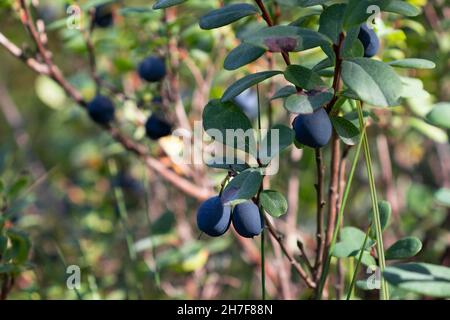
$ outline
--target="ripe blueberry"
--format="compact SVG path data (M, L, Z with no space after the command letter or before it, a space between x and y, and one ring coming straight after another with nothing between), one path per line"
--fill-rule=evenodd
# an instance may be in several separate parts
M103 4L105 5L100 5L95 7L94 22L95 25L101 28L105 28L110 27L113 23L113 15L111 7L109 5Z
M249 119L253 120L257 118L258 114L258 97L256 92L250 89L247 89L236 97L234 101L241 109L247 116Z
M171 125L156 115L152 114L148 119L145 125L146 133L149 138L153 140L157 140L163 137L170 135L172 130Z
M374 56L375 56L379 49L380 45L380 43L378 37L374 31L374 30L369 28L366 23L365 23L361 25L360 30L358 37L360 41L361 41L364 47L364 57L366 57L370 58Z
M304 145L314 148L320 148L328 144L332 134L332 125L328 115L324 108L320 108L311 114L302 114L298 116L294 119L293 126L296 136L297 141Z
M88 113L92 120L99 124L105 125L114 120L115 116L115 111L114 106L111 100L105 96L97 95L92 101L88 103L87 109Z
M149 82L157 82L163 79L166 74L166 68L164 60L162 58L151 56L145 59L139 64L138 69L138 73L141 78Z
M233 211L232 218L233 225L235 229L242 237L251 238L260 234L263 230L264 226L264 222L263 218L260 213L258 206L251 201L246 201L246 202L236 205Z
M222 235L228 230L231 220L231 207L223 205L220 196L215 196L205 201L199 208L197 214L197 224L199 229L206 234L213 237L217 237Z

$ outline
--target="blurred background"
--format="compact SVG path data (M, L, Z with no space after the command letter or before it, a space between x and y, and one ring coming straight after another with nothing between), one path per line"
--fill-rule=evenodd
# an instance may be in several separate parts
M0 47L0 206L5 226L17 230L17 237L26 253L9 298L14 299L247 299L260 297L259 240L239 239L231 232L220 238L199 237L195 221L199 200L180 191L155 172L147 169L137 157L126 151L106 133L91 122L85 111L68 98L57 84L45 76L37 75ZM248 72L266 70L271 63L283 67L282 59L274 55L272 62L262 59L236 71L225 71L222 66L227 53L239 43L238 37L264 24L255 18L243 19L232 26L206 32L198 27L198 17L226 1L193 0L165 13L151 10L152 1L127 0L110 3L115 23L107 28L96 28L90 36L95 48L98 76L131 98L104 90L115 102L121 128L136 140L144 144L155 158L181 176L186 176L200 186L218 190L224 177L223 171L194 166L175 166L170 158L183 148L178 139L171 137L156 142L146 139L143 124L147 115L153 112L162 114L176 127L183 127L201 119L201 111L210 98L220 97L228 85ZM412 18L383 14L377 28L383 49L380 59L387 61L409 57L423 58L436 62L434 70L398 70L404 82L407 97L400 106L388 109L372 109L379 120L368 128L375 168L379 197L390 202L392 207L392 221L384 237L387 246L404 235L416 236L424 242L418 260L450 266L449 200L450 176L449 128L434 126L425 117L439 103L450 103L450 8L447 1L409 0L422 9L423 14ZM280 172L270 180L271 187L285 194L289 202L289 213L276 223L293 255L298 257L297 238L304 242L306 253L313 254L314 246L316 192L314 186L316 176L313 150L292 148L280 155ZM67 6L76 1L40 0L33 14L44 21L54 61L87 101L95 96L95 82L91 77L85 39L81 31L67 28ZM308 294L307 290L273 241L268 240L268 296L275 299L298 299ZM371 207L365 169L362 165L358 168L344 223L364 229L368 227L367 216ZM34 47L20 21L13 1L0 0L0 32L26 52L33 52ZM135 70L139 62L150 54L163 55L175 76L169 76L165 84L142 83ZM319 8L295 9L281 5L281 23L295 21L300 26L317 28ZM325 56L319 48L292 55L293 61L311 67ZM270 122L289 125L289 118L280 101L273 101ZM77 290L67 289L68 265L78 265L81 270L81 287ZM267 97L284 83L275 81L261 86L263 108L269 104ZM178 94L182 103L158 103L154 100L167 91ZM255 114L256 103L251 91L241 105L249 115ZM87 8L109 1L78 1L84 10L82 18L88 19ZM357 291L360 298L371 298L374 294ZM415 298L413 294L399 293L398 297ZM328 147L325 151L325 164L329 163ZM269 119L266 112L262 122L267 126Z

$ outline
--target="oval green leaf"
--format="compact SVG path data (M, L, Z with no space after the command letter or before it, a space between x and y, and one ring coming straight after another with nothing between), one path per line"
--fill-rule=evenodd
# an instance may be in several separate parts
M394 286L404 290L413 292L427 296L446 298L450 298L450 268L424 263L406 263L387 267L383 274L385 280Z
M265 80L274 76L282 73L282 71L264 71L262 72L256 73L248 75L240 79L231 85L225 92L220 101L224 102L230 101L243 92L253 86Z
M181 4L187 1L188 0L159 0L154 4L153 9L155 10L164 9Z
M244 17L256 14L258 10L255 6L245 3L235 4L227 5L221 8L212 11L201 17L199 22L200 28L207 30L221 27L227 25L240 19Z
M354 58L343 61L342 78L346 86L356 93L361 100L375 106L384 107L397 105L403 88L401 80L390 66L382 62L365 58Z
M435 105L434 106L432 110L426 115L427 120L434 125L441 127L441 128L450 129L450 103L442 102L444 103L439 103Z
M266 50L260 47L252 45L248 43L242 43L230 52L225 59L224 64L224 68L231 71L235 70L256 60L262 56L266 51Z
M388 260L407 259L412 257L419 253L422 248L422 243L418 238L414 237L407 237L402 239L401 239L396 242L390 247L386 250L385 254L385 258Z
M285 197L280 193L276 191L272 190L265 190L261 193L260 198L261 204L265 211L269 213L273 217L277 218L287 213L288 207L288 203Z
M410 58L406 59L402 59L388 62L388 64L394 67L405 68L426 69L434 69L436 66L434 62L424 59L413 58Z

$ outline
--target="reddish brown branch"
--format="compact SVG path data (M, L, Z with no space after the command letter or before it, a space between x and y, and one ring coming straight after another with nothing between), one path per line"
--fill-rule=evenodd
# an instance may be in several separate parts
M286 247L283 241L283 237L277 233L277 232L272 224L266 215L265 218L267 228L272 236L278 243L285 256L286 256L290 263L304 281L309 288L315 288L316 284L310 277L303 268L300 264L290 253Z
M266 21L266 24L270 27L274 26L275 25L271 18L269 13L264 4L262 0L255 0L256 3L260 9L262 18ZM289 65L291 64L289 53L283 51L281 53L286 64Z
M321 149L315 149L316 158L317 178L317 182L315 186L317 194L317 224L316 235L317 243L316 254L316 258L314 267L316 280L319 274L317 271L322 262L323 253L325 240L323 228L324 223L323 219L324 215L323 211L325 204L323 188L324 190L324 174L325 168L323 164L323 158Z

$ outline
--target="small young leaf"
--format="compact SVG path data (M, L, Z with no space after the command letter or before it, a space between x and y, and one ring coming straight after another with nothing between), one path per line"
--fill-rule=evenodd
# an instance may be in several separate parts
M358 229L353 227L346 227L342 229L340 241L336 244L333 252L333 256L341 258L355 256L359 253L364 242L365 237L365 233ZM369 238L366 245L366 250L374 245L374 241Z
M301 114L310 114L314 112L314 111L330 102L333 96L332 92L326 91L311 91L307 93L303 93L294 94L288 97L285 101L284 106L289 112Z
M276 191L270 190L265 190L260 194L260 199L262 207L272 216L277 218L287 213L288 208L288 204L286 198L280 193Z
M259 170L249 169L244 171L231 180L226 187L224 191L224 195L226 194L231 195L222 198L225 205L235 205L246 201L250 199L256 195L261 185L263 178Z
M424 59L413 58L410 58L406 59L402 59L388 62L388 64L394 67L405 68L426 69L434 69L436 66L434 62Z
M418 238L414 237L406 237L396 242L390 247L385 251L385 257L387 260L406 259L410 258L414 256L419 253L422 248L422 243Z
M240 79L231 85L225 92L221 100L223 102L230 101L243 92L253 86L265 80L274 76L283 73L280 71L264 71L262 72L256 73L248 75Z
M379 200L378 205L380 216L380 220L382 231L384 231L389 224L392 212L390 203L387 201L380 201ZM373 215L373 210L371 210L369 214L369 223L372 223ZM375 238L375 233L374 226L371 230L371 236Z
M346 144L351 146L357 144L359 140L359 134L360 134L359 130L353 123L346 119L342 117L336 116L331 116L330 119L333 125L333 126L341 140Z
M284 73L286 80L297 86L306 90L314 90L327 87L322 80L319 75L310 69L299 65L291 65L287 67Z
M256 60L264 54L266 50L260 47L255 46L247 43L242 43L230 52L227 56L224 62L224 68L227 70L235 70Z
M387 267L383 274L385 280L396 287L405 290L428 296L444 298L450 298L450 268L424 263L406 263Z
M221 27L227 25L240 19L244 17L256 14L259 11L256 7L250 4L241 3L228 5L212 11L200 18L199 24L201 28L207 30Z

